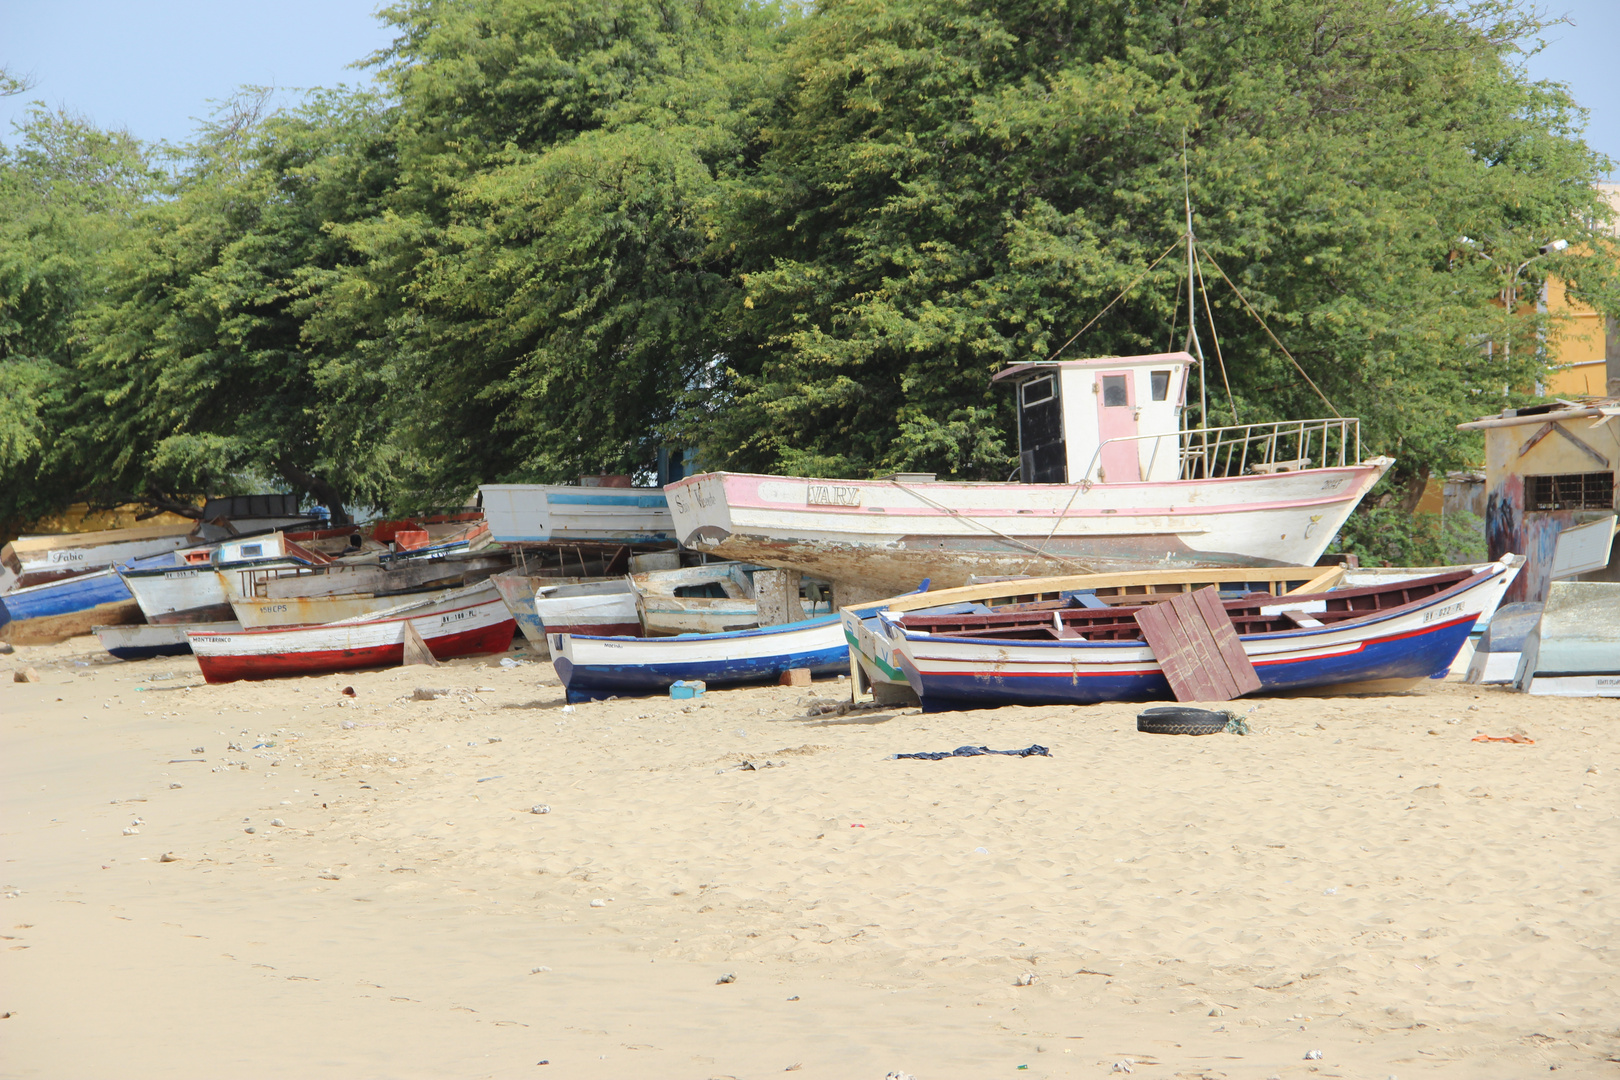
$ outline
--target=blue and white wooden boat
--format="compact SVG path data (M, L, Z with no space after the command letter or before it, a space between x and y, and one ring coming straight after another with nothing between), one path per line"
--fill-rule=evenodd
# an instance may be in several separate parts
M23 645L51 644L90 632L94 626L139 622L141 617L139 607L116 571L109 569L15 590L0 597L0 640Z
M1281 567L1160 570L1048 577L999 579L973 585L930 591L930 581L924 581L918 590L862 608L843 608L840 613L851 656L852 687L856 696L870 690L882 700L899 700L890 695L913 696L907 679L900 667L881 615L907 616L1033 610L1077 604L1093 607L1139 603L1212 586L1217 588L1223 599L1262 593L1276 595L1325 591L1345 583L1347 571L1341 567L1294 567ZM1407 578L1423 575L1412 571Z
M479 488L479 499L494 538L499 543L668 543L674 539L674 523L662 488L640 488L521 484L486 484Z
M94 632L108 653L121 660L137 660L161 657L191 655L192 650L186 635L188 631L230 633L242 630L240 623L223 623L197 624L96 626Z
M848 652L837 616L824 617L763 628L707 634L689 634L660 638L604 637L563 634L548 635L553 664L566 689L568 701L577 702L608 697L664 693L677 680L701 680L712 686L777 681L784 671L807 667L813 675L840 673L848 668Z
M1225 601L1243 646L1261 681L1260 694L1296 691L1377 692L1408 688L1426 678L1443 678L1483 610L1494 608L1523 565L1523 557L1511 555L1482 567L1376 587ZM897 665L927 711L1023 705L1072 704L1170 699L1173 694L1152 650L1140 637L1128 606L1099 611L1087 608L1023 612L1012 625L995 613L915 617L880 615Z

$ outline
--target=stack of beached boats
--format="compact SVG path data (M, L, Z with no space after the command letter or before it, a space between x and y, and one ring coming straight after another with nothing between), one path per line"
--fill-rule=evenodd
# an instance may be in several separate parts
M522 566L497 576L496 584L527 639L539 649L549 649L549 638L561 634L613 637L666 637L696 633L722 633L757 628L760 618L754 583L755 565L732 562L709 562L694 566L665 569L641 569L619 576L577 577L529 573ZM814 614L818 604L830 615L831 600L822 600L812 584L804 602ZM679 557L675 553L631 559L632 567L656 565Z
M90 632L94 626L141 622L141 610L116 568L123 566L173 561L174 552L220 541L238 534L232 522L217 518L203 523L153 526L82 533L23 537L0 548L0 638L15 644L48 644ZM312 528L319 523L294 517L269 519L265 528ZM291 533L296 536L315 536L311 533Z
M102 632L128 656L146 649L190 649L211 681L367 667L504 650L516 629L550 656L571 700L660 692L682 679L716 685L776 680L787 672L852 673L855 693L919 701L925 710L1187 697L1200 687L1226 699L1257 690L1325 692L1395 687L1447 672L1472 631L1489 618L1523 562L1516 556L1473 567L1370 571L1313 565L1361 498L1393 462L1361 456L1358 421L1340 418L1187 430L1182 426L1194 357L1175 353L1012 365L996 377L1017 393L1020 482L953 484L923 473L855 480L708 473L655 489L626 488L624 480L574 485L485 485L478 512L390 530L390 551L372 551L356 536L301 538L289 532L133 553L112 575L150 625ZM807 618L762 627L782 617L802 573ZM756 581L763 569L774 573L768 606Z
M878 701L917 700L927 711L1023 704L1089 704L1105 701L1147 701L1176 697L1155 649L1144 638L1143 610L1207 589L1230 625L1243 659L1259 676L1253 689L1344 693L1396 689L1446 674L1477 623L1488 621L1524 561L1517 555L1494 563L1468 567L1378 571L1362 581L1343 567L1144 572L997 581L935 592L924 589L875 604L844 608L838 616L749 631L642 640L558 634L551 641L554 663L572 701L662 690L678 680L723 684L773 680L792 668L809 668L812 674L850 670L857 697L869 688Z
M313 626L380 616L443 591L473 585L512 565L508 554L493 547L486 524L478 520L411 522L413 528L377 527L369 540L352 528L295 539L296 534L279 533L198 547L123 567L119 572L149 625L99 628L97 632L108 651L125 659L194 652L193 638L202 633L217 647L221 638L244 631ZM244 671L262 662L267 675L279 670L274 664L256 660L245 663Z

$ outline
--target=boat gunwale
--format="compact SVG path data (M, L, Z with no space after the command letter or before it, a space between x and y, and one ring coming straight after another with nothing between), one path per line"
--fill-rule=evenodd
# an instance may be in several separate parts
M1316 627L1298 627L1294 629L1237 635L1240 642L1298 639L1376 625L1389 619L1404 617L1450 597L1461 595L1508 572L1510 568L1499 563L1460 579L1451 586L1430 596L1390 609L1369 611L1366 615ZM1047 641L1028 639L966 637L907 630L904 625L886 618L886 612L878 612L885 628L900 629L903 640L960 644L993 643L1001 647L1012 645L1020 647L1081 649L1102 648L1151 648L1146 641L1091 640ZM1303 594L1293 598L1302 601L1333 597L1333 592L1314 594Z
M360 626L384 625L390 623L408 621L433 615L443 615L495 604L504 605L504 600L497 594L491 598L440 611L416 614L404 613L384 618L351 620L295 626L249 628L217 635L218 636L259 635L281 633L301 633L324 630L337 630ZM207 634L207 631L195 631L187 630L188 639L192 634Z

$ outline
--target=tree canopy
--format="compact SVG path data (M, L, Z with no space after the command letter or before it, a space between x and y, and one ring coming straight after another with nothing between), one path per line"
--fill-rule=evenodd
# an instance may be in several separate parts
M1364 448L1393 455L1408 488L1478 452L1454 423L1532 394L1556 330L1534 299L1549 273L1602 312L1620 312L1620 271L1597 181L1610 164L1581 140L1584 113L1561 85L1529 80L1520 62L1544 24L1515 0L1068 0L827 0L812 7L743 0L402 0L382 10L395 42L370 60L374 87L313 92L287 108L247 88L182 147L155 147L39 107L0 152L0 518L20 518L80 497L177 505L196 495L277 482L336 508L411 509L458 500L480 481L561 481L588 472L648 473L659 449L696 447L705 465L841 477L920 469L970 479L1004 479L1015 461L1010 402L988 380L1006 362L1180 348L1190 314L1181 244L1189 201L1209 310L1197 299L1209 413L1192 424L1313 417L1332 409L1364 418Z

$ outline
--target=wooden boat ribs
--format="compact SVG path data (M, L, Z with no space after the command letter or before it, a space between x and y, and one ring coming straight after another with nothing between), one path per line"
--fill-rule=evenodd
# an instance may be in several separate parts
M1137 594L1113 599L1127 601L1102 608L1085 608L1077 595L1000 609L957 614L907 614L896 618L906 629L941 636L1019 640L1142 641L1142 635L1134 615L1141 606L1181 594L1178 590L1156 595ZM1374 613L1395 611L1424 601L1473 576L1465 569L1396 584L1344 589L1315 594L1278 596L1268 593L1252 593L1236 598L1223 598L1222 603L1239 636L1294 630L1302 624L1290 612L1306 613L1319 624L1330 625Z

